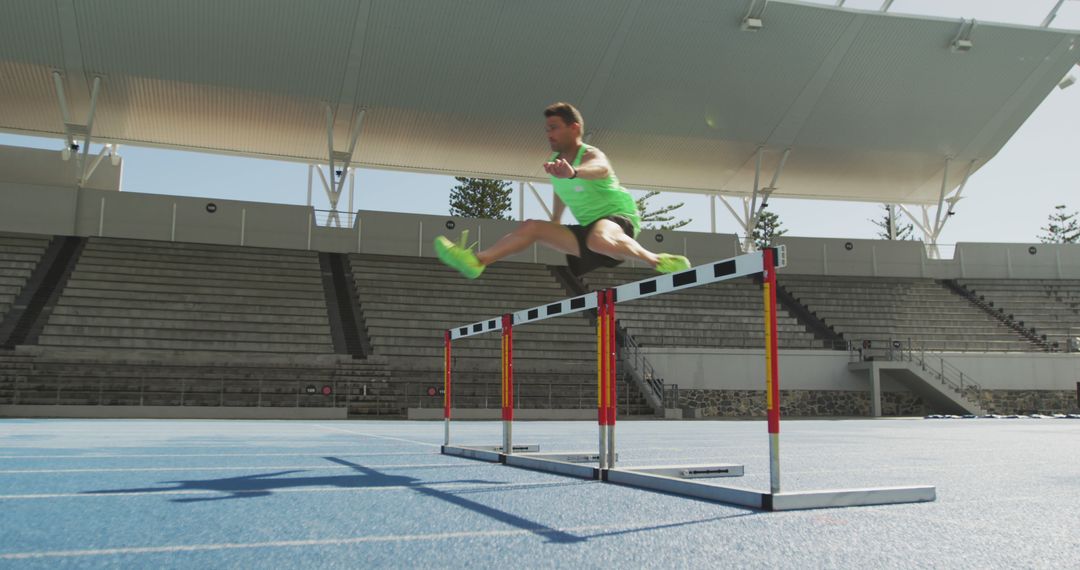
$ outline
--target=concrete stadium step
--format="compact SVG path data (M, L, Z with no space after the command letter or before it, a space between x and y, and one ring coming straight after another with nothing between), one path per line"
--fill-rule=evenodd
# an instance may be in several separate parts
M490 267L478 278L474 280L465 279L456 271L441 264L433 265L420 265L388 263L378 264L353 264L354 271L374 277L392 278L397 277L412 277L423 275L449 282L455 281L459 282L497 285L511 282L520 283L536 281L546 281L555 283L554 277L544 265L523 265L510 268L502 267Z
M172 339L125 338L121 337L105 338L77 335L68 335L51 334L42 336L38 343L45 346L64 346L84 348L118 348L164 350L192 350L226 352L253 352L319 354L333 353L333 346L321 343L303 344L292 342L277 343L232 341L200 341Z
M225 285L217 286L202 285L158 284L132 280L101 281L88 278L77 271L72 274L67 287L84 290L104 290L114 292L150 292L168 294L211 295L225 297L239 296L257 299L304 299L313 300L322 298L322 291L314 288L292 289L251 288Z
M104 282L124 281L179 286L225 286L234 287L241 286L252 289L263 289L268 288L298 290L322 287L320 275L316 273L304 276L275 276L245 274L225 275L215 272L194 272L190 270L174 270L139 268L123 268L116 266L90 266L79 264L74 271L83 279Z
M310 343L331 342L329 331L322 331L313 333L305 332L269 332L265 333L257 332L201 329L197 330L171 329L164 328L112 327L96 325L55 325L50 322L46 327L43 335L48 336L58 335L63 336L89 336L102 338L113 337L119 338L133 336L163 340L171 339L180 340L198 340L211 341L216 340L234 342L260 342L283 343L293 342Z
M237 317L242 315L274 317L278 316L285 317L289 316L326 319L326 306L320 306L316 303L309 303L305 306L291 307L275 305L258 304L254 305L238 303L180 301L145 299L105 298L75 295L63 296L63 304L54 308L53 314L117 315L122 316L129 314L155 316L189 312L211 315L218 315L225 319Z
M267 259L309 259L315 256L314 252L300 250L260 248L247 246L216 244L206 244L191 242L177 242L146 240L123 238L106 238L93 236L88 239L87 247L98 249L106 249L118 251L134 251L147 250L156 252L163 251L196 253L200 255L228 255Z
M570 296L560 289L543 285L495 287L465 284L442 284L422 278L382 282L358 275L354 280L361 292L370 295L378 295L380 291L386 294L398 296L409 295L422 295L429 296L433 294L443 297L451 295L455 297L479 299L489 298L507 300L515 300L520 298L535 299L539 302L559 300Z
M294 323L284 320L265 322L235 321L209 321L201 319L199 314L190 314L188 320L176 317L163 319L120 317L95 317L53 314L49 322L49 326L91 326L121 329L169 329L199 331L225 331L292 334L306 334L329 335L327 322L310 324Z
M651 334L667 336L673 336L700 334L714 334L719 332L734 333L764 333L764 322L752 323L735 323L721 322L717 323L701 322L681 322L677 321L665 322L658 322L654 320L640 320L626 318L619 321L635 335L640 334L647 334L651 331L658 331ZM779 333L809 334L801 325L793 324L789 325L778 325Z
M146 301L154 301L161 298L160 291L120 291L102 288L83 288L70 286L64 289L60 304L66 304L68 298L74 296L89 299L102 299L106 300L127 299ZM206 303L219 303L225 301L238 307L258 306L279 301L271 297L254 298L242 295L225 295L201 293L173 293L168 296L168 301L175 302ZM290 305L302 307L317 307L325 310L325 301L321 299L287 299Z
M223 275L258 276L274 276L305 277L318 270L318 264L306 264L301 265L294 263L283 264L270 262L264 263L257 260L234 260L228 259L218 260L184 257L167 257L160 254L149 253L143 254L127 254L85 250L79 260L79 264L92 268L109 267L172 271L206 272Z
M276 307L265 307L265 310L257 312L242 312L224 313L212 307L183 308L167 310L160 310L101 306L85 307L71 304L54 308L52 315L53 323L60 317L78 317L88 319L130 319L140 321L194 320L210 323L238 323L267 324L282 323L292 325L329 326L326 311L311 310L306 314L283 314L269 312Z

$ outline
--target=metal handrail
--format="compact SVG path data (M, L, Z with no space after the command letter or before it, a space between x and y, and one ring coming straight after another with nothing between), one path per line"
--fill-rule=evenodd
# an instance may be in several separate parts
M319 227L354 228L359 213L339 210L329 210L313 209L313 220L315 225Z
M618 348L617 357L626 364L625 368L633 375L636 375L639 384L652 392L653 399L663 405L664 399L664 379L659 377L654 368L644 355L639 344L631 335L625 333L622 337L623 342Z
M977 394L982 391L982 386L973 377L946 360L943 353L928 352L924 343L917 348L909 337L905 342L898 340L890 339L887 348L881 355L889 361L912 362L943 384L973 403L979 404ZM862 343L852 342L849 345L849 356L852 361L867 361L874 357L862 348Z

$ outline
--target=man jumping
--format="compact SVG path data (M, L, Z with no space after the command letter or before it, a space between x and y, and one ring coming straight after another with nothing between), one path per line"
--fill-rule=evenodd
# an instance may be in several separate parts
M434 245L438 258L470 279L478 278L488 265L525 249L537 242L567 255L568 266L574 274L580 276L600 267L614 267L629 259L641 260L663 274L691 268L687 257L668 254L654 254L643 247L635 239L640 230L640 218L634 198L620 185L608 158L597 148L582 143L583 120L579 111L568 103L555 103L544 110L549 145L554 153L542 167L551 177L555 195L551 221L527 220L488 248L475 253L466 245L467 233L463 231L461 242L456 244L444 236L436 238ZM580 225L561 225L560 220L567 206Z

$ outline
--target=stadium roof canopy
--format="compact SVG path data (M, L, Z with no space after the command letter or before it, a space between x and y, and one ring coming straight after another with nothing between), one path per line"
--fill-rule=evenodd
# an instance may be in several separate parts
M497 0L458 2L382 0L188 0L180 3L133 0L5 0L0 8L0 129L28 134L83 136L88 129L95 141L160 146L326 164L331 158L366 167L544 181L540 165L547 153L541 110L553 101L566 100L582 108L590 142L606 150L626 187L739 195L751 192L761 149L761 186L767 188L788 150L775 196L924 204L939 202L946 159L951 158L945 189L951 193L969 172L990 160L1080 57L1080 36L1077 32L859 11L790 1L622 0L508 2Z

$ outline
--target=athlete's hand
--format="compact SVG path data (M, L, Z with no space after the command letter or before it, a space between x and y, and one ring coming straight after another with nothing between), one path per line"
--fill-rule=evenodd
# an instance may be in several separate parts
M573 175L574 170L570 163L561 158L551 162L548 162L543 165L544 169L548 174L557 178L568 178Z

